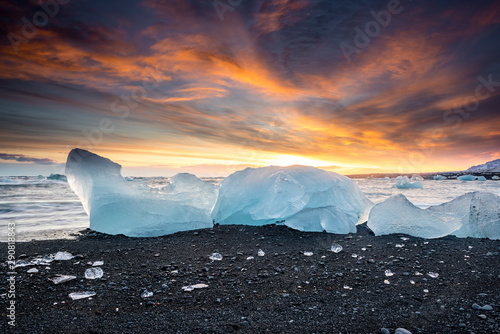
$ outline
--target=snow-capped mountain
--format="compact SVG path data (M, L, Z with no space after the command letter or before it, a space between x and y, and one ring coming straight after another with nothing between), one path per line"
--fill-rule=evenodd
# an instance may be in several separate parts
M467 168L467 172L475 173L494 172L500 172L500 159L498 159L486 163L481 165L473 166L468 169Z

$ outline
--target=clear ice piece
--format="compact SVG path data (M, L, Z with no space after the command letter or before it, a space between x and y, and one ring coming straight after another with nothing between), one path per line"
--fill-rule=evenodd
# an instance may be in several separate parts
M59 260L57 261L66 260L71 260L73 257L74 256L70 253L65 251L59 252L57 252L54 256L54 260Z
M209 256L210 260L215 261L220 261L224 258L223 257L220 253L215 252L217 253L214 253Z
M368 226L377 236L395 233L402 233L417 237L428 238L437 238L445 236L459 229L462 225L459 217L453 213L447 212L432 212L428 209L424 210L419 208L414 205L402 194L398 194L390 197L384 201L375 205L370 212L368 220Z
M54 284L58 284L62 283L76 279L76 276L68 275L59 275L50 279Z
M488 238L494 240L500 240L500 196L487 192L482 192L478 191L465 194L449 202L439 205L430 207L426 210L437 214L452 213L460 218L462 226L450 234L460 237Z
M128 182L121 176L121 166L112 161L82 149L73 149L68 156L66 164L66 173L69 186L78 196L90 220L90 228L96 231L111 234L121 234L134 237L152 237L184 231L213 227L213 220L210 215L213 206L217 198L218 190L213 184L201 180L190 174L180 174L172 178L170 186L160 189L153 189L141 182Z
M419 181L418 180L414 182L410 182L410 179L406 176L399 176L396 178L398 181L395 187L399 189L419 189L423 188L423 184Z
M427 275L432 278L436 278L440 275L437 273L431 272L430 271Z
M289 227L302 231L320 232L324 231L341 234L354 233L356 229L355 224L366 222L366 217L372 204L361 191L355 182L342 175L312 167L304 166L292 166L286 167L271 166L259 168L249 168L232 174L223 181L220 186L220 193L211 215L217 224L238 224L260 226L279 222Z
M34 264L28 261L22 260L17 260L15 263L15 268L29 266Z
M82 299L89 298L96 295L96 293L92 291L86 291L84 292L74 292L69 294L69 297L73 300L77 300Z
M149 298L153 296L153 292L146 290L144 290L144 291L141 295L142 298Z
M99 267L94 267L92 268L86 269L85 274L85 278L88 279L98 279L103 277L103 270Z
M341 245L337 244L333 244L330 249L330 251L335 252L333 253L338 253L342 251L343 249L343 247Z
M182 290L187 291L193 291L195 289L207 288L209 286L206 284L200 283L198 284L186 286L184 286L183 285Z

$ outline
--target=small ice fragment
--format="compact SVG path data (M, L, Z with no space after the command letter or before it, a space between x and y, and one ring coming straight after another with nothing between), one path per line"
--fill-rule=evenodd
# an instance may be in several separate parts
M32 268L28 270L27 273L38 273L39 271L39 270L35 268Z
M62 252L57 252L54 257L54 259L59 261L64 260L70 260L74 257L73 256L71 253L64 251Z
M259 256L261 257L265 256L265 252L260 249L259 248L258 255Z
M413 286L415 283L415 281L411 280L410 281L410 282Z
M247 260L252 260L255 258L252 256L250 256L245 259Z
M142 298L149 298L153 296L153 292L147 291L149 290L144 290L144 291L141 295Z
M394 275L394 273L389 269L387 270L385 270L385 276L389 277Z
M209 256L210 260L215 261L221 261L223 257L222 256L220 253L214 253Z
M103 270L99 267L94 267L96 268L92 268L86 269L85 274L85 278L88 279L95 279L102 278L103 276Z
M404 246L404 244L396 244L395 247L398 248L403 248Z
M400 237L400 239L404 241L408 241L410 239L406 237Z
M417 271L416 273L415 271L415 275L418 276L422 276L423 274Z
M95 262L91 265L94 266L100 266L104 265L104 261L93 261Z
M50 279L54 284L58 284L66 282L71 280L76 279L76 276L68 275L59 275L56 277L54 277Z
M412 179L411 180L416 181L414 182L410 182L410 180L407 176L398 176L397 178L398 182L397 183L394 187L398 188L399 189L408 189L423 188L423 184L420 181Z
M32 263L24 260L17 260L15 263L15 268L19 267L23 267L33 265Z
M36 265L38 264L43 265L47 265L54 261L54 256L52 255L46 255L41 258L36 259L32 260L32 263Z
M432 278L436 278L440 275L437 273L431 272L430 271L427 275L431 277Z
M352 287L345 285L342 287L347 290L352 290Z
M195 289L207 288L208 286L207 284L199 283L200 284L191 285L182 287L182 290L187 291L193 291Z
M337 244L333 244L330 249L330 251L335 252L333 253L338 253L342 251L343 249L343 247L341 245Z
M73 300L77 300L91 297L96 295L96 293L92 291L87 291L83 292L74 292L69 294L69 297Z
M423 291L424 293L428 293L430 291L428 289L424 289Z
M364 247L360 249L363 251L366 251L368 249Z
M385 279L387 280L384 280L384 284L390 285L388 284L390 284L389 280Z
M357 258L358 256L358 255L354 253L350 256L353 258Z
M306 256L313 256L313 252L304 251L306 252L302 253Z

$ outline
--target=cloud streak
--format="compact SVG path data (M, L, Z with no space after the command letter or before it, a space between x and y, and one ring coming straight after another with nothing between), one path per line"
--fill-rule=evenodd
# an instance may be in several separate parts
M40 158L28 157L24 155L20 154L14 154L0 153L0 159L3 160L8 160L20 162L24 162L47 165L48 164L53 164L57 163L57 162L47 158Z

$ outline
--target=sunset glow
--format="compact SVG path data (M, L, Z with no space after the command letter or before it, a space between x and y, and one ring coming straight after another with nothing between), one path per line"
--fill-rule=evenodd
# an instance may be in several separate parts
M334 1L284 0L244 1L221 14L210 1L73 1L59 5L44 25L32 21L36 13L45 10L36 2L0 1L9 14L1 23L2 35L0 70L0 175L63 173L67 153L78 146L124 165L124 174L169 176L183 170L202 176L224 176L248 166L308 164L343 173L414 172L458 170L500 157L500 43L500 5L497 1L465 2L398 1L397 9L363 47L357 47L356 27L364 31L367 23L375 20L374 14L387 9L389 1ZM354 51L347 55L339 45L351 45ZM34 31L25 26L25 20L32 22Z

